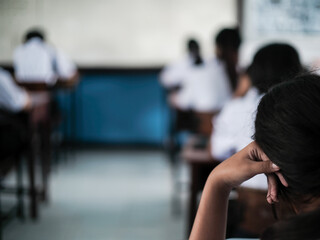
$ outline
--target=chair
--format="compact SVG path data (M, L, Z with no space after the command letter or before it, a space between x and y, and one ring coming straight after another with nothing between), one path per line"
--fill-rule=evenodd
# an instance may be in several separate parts
M5 226L12 218L16 216L21 219L25 218L24 217L23 193L22 176L22 172L21 159L22 155L25 151L26 143L23 138L24 130L21 124L10 117L2 111L0 113L0 144L1 142L0 151L0 239L2 239L2 231ZM2 205L1 198L2 194L14 194L16 197L16 202L13 206L8 209L4 209ZM3 181L9 173L14 170L16 170L16 182L14 186L6 186Z
M202 190L205 184L206 180L210 173L220 162L212 158L209 151L204 148L199 148L198 145L200 146L199 141L201 142L203 140L197 136L191 136L188 140L184 146L182 152L182 157L185 162L189 165L191 172L191 180L189 201L188 218L187 223L187 227L186 231L188 237L190 234L196 214L198 206L197 197Z

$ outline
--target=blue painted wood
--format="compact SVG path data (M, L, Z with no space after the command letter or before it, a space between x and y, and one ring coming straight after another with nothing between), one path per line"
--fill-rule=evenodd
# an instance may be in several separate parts
M82 75L80 83L75 91L76 121L76 128L75 140L85 142L113 143L120 144L122 143L129 144L143 143L148 144L161 144L166 136L168 128L169 114L163 90L158 81L157 73L120 74L90 74ZM70 93L66 92L59 92L57 97L63 113L70 118L70 104L67 102L71 100ZM67 130L63 127L65 134L70 135L70 125Z

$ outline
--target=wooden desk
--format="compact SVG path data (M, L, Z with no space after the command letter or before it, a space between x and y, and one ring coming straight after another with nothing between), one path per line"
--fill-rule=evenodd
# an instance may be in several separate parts
M0 201L0 240L3 239L2 236L3 229L7 223L16 217L20 218L21 220L24 219L24 207L23 200L22 173L21 154L23 150L23 144L21 147L16 149L10 156L4 157L1 158L0 178L0 195L2 195L2 192L16 195L16 203L8 209L4 210L2 207L1 198ZM2 184L2 180L12 168L16 170L16 183L14 187L4 186Z
M30 91L50 91L56 89L71 89L75 87L78 83L80 77L78 72L77 72L69 79L63 79L59 78L53 85L48 84L44 81L42 81L38 79L30 79L27 81L22 81L22 82L15 79L15 82L20 86Z
M186 163L190 166L191 172L191 181L189 201L189 207L187 227L187 237L190 234L196 214L197 210L197 197L198 193L202 190L205 184L206 180L213 168L217 166L220 162L212 158L208 149L196 149L195 146L197 144L198 138L196 137L191 137L183 148L182 153L182 157Z
M266 200L267 190L255 189L242 187L238 187L237 190L238 196L237 200L242 213L242 216L239 223L239 229L250 235L250 237L258 237L265 231L267 227L271 226L272 224L276 222L272 211L272 207Z
M42 201L48 201L48 189L49 185L48 182L51 164L51 132L53 125L51 110L51 102L52 94L55 90L66 89L72 89L77 84L79 75L77 73L71 81L58 80L56 84L52 86L46 84L46 83L37 81L25 82L17 82L20 86L25 88L30 92L32 100L33 106L31 110L27 112L27 121L29 138L28 165L30 189L29 191L30 197L30 214L32 219L38 219L38 201L37 196L40 192ZM40 152L41 156L40 155L41 177L41 182L40 189L37 189L35 175L36 177L36 152ZM40 141L37 142L37 136L39 136Z

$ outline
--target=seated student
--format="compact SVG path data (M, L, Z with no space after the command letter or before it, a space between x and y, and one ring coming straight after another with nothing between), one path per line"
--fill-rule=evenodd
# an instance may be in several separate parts
M280 240L288 239L292 240L305 239L320 239L320 229L317 225L320 219L320 184L319 180L320 168L320 153L319 149L320 129L320 77L315 75L304 75L278 85L263 96L258 107L255 123L254 141L237 153L223 162L211 172L204 189L200 204L190 237L190 239L202 240L209 239L221 240L225 238L228 199L231 189L238 186L243 182L258 174L265 173L268 178L268 188L267 201L274 206L277 214L281 213L283 207L291 209L291 216L283 216L281 220L270 227L262 234L261 240L275 239Z
M222 161L226 159L236 152L240 150L252 141L251 138L254 133L254 129L253 125L255 116L256 109L261 98L269 89L280 82L288 80L290 76L294 76L298 73L302 71L302 66L300 62L298 53L293 47L287 44L274 43L262 47L255 55L251 66L248 68L247 73L252 83L252 86L243 98L235 98L229 101L217 117L213 121L214 130L211 136L211 153L214 158ZM267 183L265 175L261 174L242 184L243 187L266 190L267 188Z
M234 98L228 102L217 117L212 120L214 130L211 136L211 148L212 156L216 159L223 160L229 157L234 153L240 150L250 142L253 134L253 124L254 114L258 104L262 96L270 88L277 84L302 71L302 66L300 62L298 53L293 47L287 44L278 43L274 43L262 47L255 55L252 63L246 72L251 82L252 86L247 92L244 97Z
M180 68L181 75L175 75L175 77L181 84L181 88L179 92L171 97L170 102L175 107L182 110L191 110L197 112L217 112L220 110L227 100L231 98L233 90L236 84L236 68L238 49L241 41L238 30L233 29L224 29L219 32L215 39L216 54L215 58L203 63L200 53L200 47L196 44L193 51L194 52L193 56L195 56L193 64L189 64L188 67ZM168 82L169 69L162 74L164 80L161 82ZM173 71L171 71L171 76L174 76Z
M200 47L198 43L195 39L189 39L187 43L187 48L188 54L183 59L164 68L160 75L161 84L167 89L169 94L168 97L169 103L174 111L172 120L170 129L171 138L174 138L174 135L181 130L195 131L198 128L192 108L199 105L194 100L194 94L192 94L192 87L205 79L204 74L206 74L203 61L200 52Z
M0 69L0 109L3 109L12 112L16 113L22 111L30 109L31 105L31 100L30 96L27 91L26 91L22 88L16 85L16 84L10 74L10 73L1 68Z
M24 43L20 46L17 47L14 53L14 60L15 78L20 83L44 83L51 86L55 84L58 79L69 81L76 81L77 77L77 70L75 64L60 50L54 48L45 42L45 34L40 30L34 29L27 32L25 36Z
M197 40L195 39L189 39L187 42L186 51L187 49L187 54L184 58L165 67L160 74L160 81L163 86L167 89L169 90L173 90L178 89L184 85L184 81L186 77L188 69L195 65L201 65L203 62L202 58L200 55L200 48Z
M7 113L14 113L14 115L22 111L27 111L32 107L32 102L29 94L21 87L17 86L10 74L10 73L1 68L0 69L0 160L4 159L8 156L17 151L26 144L26 130L24 125L20 122L20 118L18 116L14 117Z
M231 97L237 86L238 82L238 76L237 69L239 49L241 42L241 37L238 29L234 28L224 28L215 36L214 41L215 56L211 59L206 62L210 77L215 84L214 88L210 90L212 95L215 97L214 102L216 102L216 110L220 110Z
M211 92L209 94L208 90L214 86L211 86L213 82L209 77L207 69L203 61L200 51L200 47L197 41L191 38L188 42L188 54L187 58L164 69L160 76L163 86L170 90L176 90L171 92L169 100L171 106L179 110L186 111L192 110L193 111L203 112L212 110L212 103L214 103Z

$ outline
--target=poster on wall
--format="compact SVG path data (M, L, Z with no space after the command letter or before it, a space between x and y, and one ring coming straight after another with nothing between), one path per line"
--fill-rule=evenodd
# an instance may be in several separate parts
M252 58L257 50L264 45L276 42L287 43L296 48L299 53L301 60L305 65L309 65L313 70L313 66L320 67L320 8L320 0L242 0L242 30L244 40L241 48L240 63L243 66L247 66L252 60Z
M260 1L252 0L246 0L245 5L244 14L246 19L245 23L245 27L250 30L251 35L252 34L274 35L279 33L282 34L320 34L320 0L258 0Z

